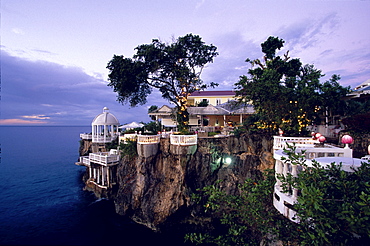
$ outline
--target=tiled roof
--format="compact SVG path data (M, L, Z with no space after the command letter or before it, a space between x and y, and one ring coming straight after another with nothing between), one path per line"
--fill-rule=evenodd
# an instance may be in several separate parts
M193 92L190 96L197 96L201 97L214 96L235 96L235 92L233 91L195 91L197 92Z

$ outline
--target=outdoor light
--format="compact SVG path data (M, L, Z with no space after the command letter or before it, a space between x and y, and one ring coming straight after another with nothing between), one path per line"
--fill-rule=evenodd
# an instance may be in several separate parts
M349 135L344 135L341 140L342 143L346 145L345 146L346 149L350 147L347 145L353 143L353 138Z
M322 143L326 141L326 138L324 136L320 136L318 140L319 140L320 143Z
M232 161L233 160L229 157L226 157L225 160L225 164L230 165Z

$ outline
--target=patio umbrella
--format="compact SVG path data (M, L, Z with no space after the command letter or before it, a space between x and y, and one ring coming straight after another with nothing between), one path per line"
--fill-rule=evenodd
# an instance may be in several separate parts
M119 127L120 129L124 128L126 129L130 129L142 127L144 126L144 124L138 123L134 121L135 122L132 122L128 124L123 125Z

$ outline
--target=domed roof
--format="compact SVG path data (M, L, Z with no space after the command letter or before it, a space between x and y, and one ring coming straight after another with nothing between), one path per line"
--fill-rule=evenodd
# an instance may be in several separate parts
M103 113L100 114L96 116L92 122L92 125L119 125L119 121L117 119L113 114L109 113L109 109L106 107L103 108Z

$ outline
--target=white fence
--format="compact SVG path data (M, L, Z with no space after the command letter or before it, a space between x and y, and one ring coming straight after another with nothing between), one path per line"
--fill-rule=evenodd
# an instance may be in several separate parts
M156 144L160 142L160 137L162 136L158 135L138 135L137 138L137 143L140 144Z
M119 155L109 155L109 152L104 152L100 153L90 153L89 156L90 161L103 164L109 164L120 161L119 160Z
M123 136L119 136L119 145L122 141L125 144L127 144L127 141L136 141L137 139L138 134L134 133L132 134L124 134Z
M91 140L92 138L92 134L82 133L80 135L81 140L82 139L87 140Z
M197 135L177 135L171 134L170 137L170 141L172 145L181 145L181 146L196 145L197 143Z
M316 144L317 144L321 143L319 141L312 138L306 137L288 137L278 136L274 136L274 148L275 150L280 149L287 147L287 144L293 145L293 143L294 143L296 147L313 147L315 143Z
M293 164L288 160L288 156L282 148L286 147L286 143L296 143L297 148L296 153L304 153L306 161L305 162L308 167L312 167L314 158L323 168L333 163L342 163L342 170L349 172L353 172L352 168L360 167L361 163L361 159L352 158L352 149L346 148L341 148L329 145L325 145L322 147L315 147L313 139L309 138L293 138L276 136L274 139L274 148L275 170L276 176L282 175L286 178L289 174L295 177L305 168L300 165ZM291 187L290 192L283 192L282 182L277 177L274 191L273 204L278 211L291 220L298 222L298 220L294 220L293 218L296 213L291 207L296 203L299 193L297 188Z

